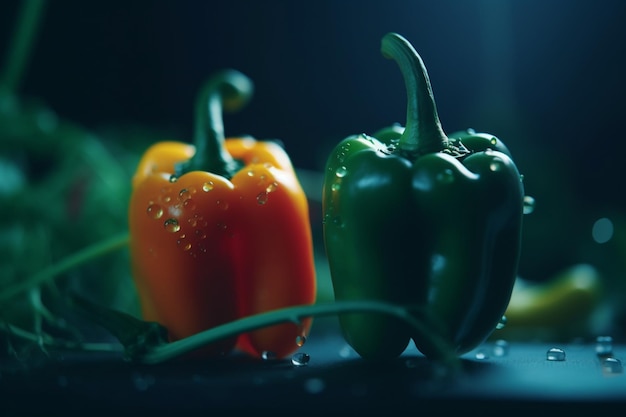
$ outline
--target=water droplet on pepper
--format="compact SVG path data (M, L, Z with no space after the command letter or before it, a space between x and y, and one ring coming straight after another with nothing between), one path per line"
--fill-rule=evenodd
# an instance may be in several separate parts
M163 213L163 208L157 204L152 204L148 206L147 211L148 216L149 216L154 219L159 219L162 217Z
M183 202L183 203L190 199L191 198L191 194L189 190L185 189L181 189L178 196L179 201Z
M211 191L214 187L214 183L211 181L207 182L206 182L202 185L202 189L204 192L208 192Z
M306 337L303 335L298 335L295 340L295 342L298 347L302 347L306 342Z
M256 198L257 202L259 205L263 205L267 203L268 199L268 195L266 191L259 193Z
M276 190L278 187L278 183L274 182L270 184L269 184L266 189L266 193L270 193L276 191Z
M523 213L525 214L529 214L533 212L535 208L535 200L533 197L529 196L524 196L523 201Z
M168 218L164 223L165 230L166 230L173 233L177 232L180 230L180 226L178 220L174 218Z

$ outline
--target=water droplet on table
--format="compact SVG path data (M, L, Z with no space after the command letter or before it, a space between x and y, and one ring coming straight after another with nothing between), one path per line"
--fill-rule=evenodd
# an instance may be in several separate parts
M598 336L596 339L595 351L598 356L608 356L612 354L613 348L613 340L611 336Z
M563 349L557 348L552 348L547 351L546 358L549 361L565 361L566 357L565 351Z
M276 359L276 355L274 352L270 351L263 351L261 354L261 356L262 360L267 361L268 361Z
M310 360L310 356L306 353L300 352L293 355L291 360L293 365L298 366L304 366L308 364Z
M613 374L622 373L623 371L623 367L621 361L616 358L611 357L604 359L602 362L602 369L604 373Z
M508 355L509 349L509 343L505 340L500 339L494 342L493 351L494 356L498 357L502 357Z

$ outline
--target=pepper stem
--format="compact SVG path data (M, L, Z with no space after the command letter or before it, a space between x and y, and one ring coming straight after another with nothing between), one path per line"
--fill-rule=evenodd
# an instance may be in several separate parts
M407 119L405 129L399 140L398 148L400 152L404 152L413 155L418 155L440 151L446 148L448 140L443 130L439 119L432 89L426 68L420 56L409 42L403 37L396 33L388 33L383 37L381 45L381 53L387 58L395 60L399 66L404 78L407 92Z
M250 79L243 74L235 70L228 69L217 73L209 79L199 94L195 107L196 113L194 137L194 143L196 151L193 157L188 161L177 166L175 175L179 176L187 172L201 170L231 178L241 167L241 163L233 158L228 152L225 145L225 137L223 119L223 110L233 112L238 110L247 104L252 95L253 85Z

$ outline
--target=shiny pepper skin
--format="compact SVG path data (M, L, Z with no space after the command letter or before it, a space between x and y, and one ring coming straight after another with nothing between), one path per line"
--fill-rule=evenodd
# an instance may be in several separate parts
M177 340L236 319L284 307L315 303L316 288L311 234L307 199L299 183L289 157L280 145L272 141L259 141L249 137L223 139L220 115L221 105L235 107L242 103L230 103L250 92L249 80L236 71L227 71L214 77L200 97L195 146L179 142L161 142L150 147L142 157L133 180L133 191L129 209L129 221L133 275L139 295L144 319L158 322L168 328L170 340ZM312 319L305 319L300 324L290 323L276 325L213 344L202 351L209 355L225 354L236 348L258 357L268 351L280 359L298 349L296 338L309 332ZM209 152L208 158L197 154L199 149ZM193 165L196 157L201 158L202 166Z
M414 307L418 318L427 318L432 329L459 355L476 347L490 335L506 310L516 277L520 249L524 191L521 177L507 147L493 135L470 131L446 137L439 121L429 80L422 60L409 43L399 35L392 33L383 38L382 53L398 61L407 85L408 100L406 128L392 127L370 136L365 134L348 137L337 145L327 161L323 194L324 238L336 300L376 300ZM350 313L339 317L343 333L347 341L362 357L376 360L394 358L403 352L411 339L425 356L436 358L440 353L429 340L412 333L408 327L395 319L373 313Z

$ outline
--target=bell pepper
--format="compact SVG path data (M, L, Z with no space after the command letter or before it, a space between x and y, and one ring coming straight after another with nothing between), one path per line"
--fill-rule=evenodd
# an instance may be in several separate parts
M516 277L520 248L524 190L521 176L506 146L493 135L468 131L453 137L445 135L440 122L428 75L422 59L406 39L395 33L389 33L382 38L382 55L397 62L405 80L408 99L406 128L395 126L381 130L379 138L364 134L347 137L337 144L327 160L323 190L323 234L335 297L339 300L376 300L416 307L415 316L431 325L458 355L471 350L486 339L497 326L508 304ZM436 358L440 352L396 319L374 313L350 313L339 317L341 328L346 340L364 359L387 359L396 357L404 351L412 338L424 356Z
M133 276L139 295L143 319L160 323L167 328L170 340L177 340L233 320L279 308L315 303L316 287L308 202L287 153L276 141L260 141L250 137L225 138L222 116L223 109L233 111L245 104L254 88L248 77L234 70L226 70L213 76L198 96L194 145L175 141L154 143L142 156L132 181L133 189L128 213ZM269 352L279 358L297 350L297 337L308 334L312 320L308 318L299 323L286 323L251 332L210 346L203 352L208 355L226 354L235 348L256 356Z

